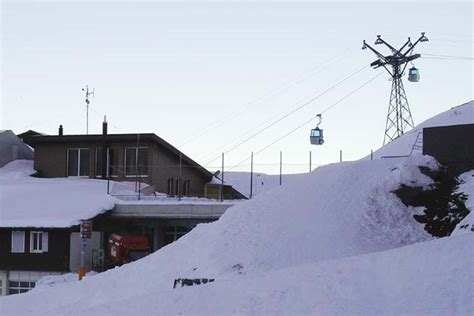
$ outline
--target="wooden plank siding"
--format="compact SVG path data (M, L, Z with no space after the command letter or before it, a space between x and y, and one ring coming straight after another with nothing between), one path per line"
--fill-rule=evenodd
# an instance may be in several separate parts
M69 271L70 235L71 231L68 229L55 229L33 228L0 228L0 270L12 270L35 271ZM48 232L48 251L41 253L30 253L30 231L39 231ZM25 231L25 244L24 253L11 253L11 245L12 231Z

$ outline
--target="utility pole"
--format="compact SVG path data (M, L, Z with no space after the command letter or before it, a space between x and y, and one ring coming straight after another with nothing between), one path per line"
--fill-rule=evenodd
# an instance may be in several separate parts
M408 64L422 55L413 53L415 46L420 42L427 42L428 40L423 31L418 39L413 45L409 37L407 41L399 50L395 48L386 42L378 34L374 45L385 45L391 51L392 55L385 55L376 50L364 41L361 49L369 49L379 58L370 64L374 69L382 67L390 74L392 82L392 86L389 104L384 137L384 145L389 142L403 135L410 127L413 128L414 124L402 80L402 76ZM419 79L413 80L408 80L417 82Z
M95 92L95 90L94 89L91 93L89 90L88 84L87 86L86 84L86 88L82 88L82 91L85 91L86 112L86 133L88 136L89 118L88 114L90 101L89 97L91 96L94 96Z

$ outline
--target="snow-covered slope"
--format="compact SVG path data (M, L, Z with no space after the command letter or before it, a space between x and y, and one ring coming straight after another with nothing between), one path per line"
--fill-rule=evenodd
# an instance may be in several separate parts
M301 175L294 178L283 186L265 193L250 201L232 207L216 223L200 225L176 242L135 263L103 273L81 283L64 288L58 293L54 290L28 293L28 302L39 301L31 311L47 311L54 297L61 296L61 309L76 305L76 312L81 314L85 311L78 306L81 301L89 306L117 300L128 299L170 289L175 278L186 277L211 277L221 280L238 278L308 264L389 249L430 238L412 218L414 210L406 207L390 192L401 183L425 185L431 182L414 167L419 164L435 166L435 162L428 157L419 156L410 160L384 160L355 162L329 165L319 168L309 175ZM15 306L23 299L21 295L0 300L0 304L6 311L28 312L30 305ZM147 307L152 311L165 301L173 297L161 297L159 301L149 301ZM132 313L135 306L122 309L124 313ZM385 218L391 219L387 224L380 221Z
M102 275L97 275L71 287L71 283L64 283L50 289L42 288L23 295L21 300L13 296L2 300L5 314L25 313L51 315L193 315L239 315L243 314L258 315L470 315L473 307L474 289L472 245L474 236L465 235L417 244L382 252L298 266L256 274L243 275L233 279L220 279L206 285L173 289L169 283L167 287L156 284L153 289L146 291L139 290L142 280L137 280L133 290L126 290L120 279L96 282ZM87 294L96 284L102 284L100 288L94 288L93 292ZM21 301L28 302L28 306L17 306ZM138 274L139 270L122 272L134 273ZM119 292L114 290L112 286L120 288Z
M365 160L322 166L310 174L295 175L279 186L257 195L255 199L236 205L228 210L217 222L200 225L176 242L141 260L97 275L80 282L62 284L0 299L0 310L6 314L225 314L231 313L260 314L450 314L464 314L472 309L473 259L471 250L473 238L471 234L432 241L412 215L420 210L404 206L392 192L399 184L429 186L432 180L418 172L421 165L437 168L437 163L430 157L416 155L408 158ZM215 278L216 282L189 288L172 289L174 278ZM463 111L473 113L472 101ZM399 140L400 147L410 142L402 140L408 133Z
M419 124L413 129L409 131L401 137L391 142L374 152L374 158L377 159L386 156L398 156L409 155L416 141L418 134L423 131L423 128L438 126L443 126L467 124L474 124L474 102L472 100L464 104L452 108L429 119ZM368 159L371 157L369 156L364 159Z

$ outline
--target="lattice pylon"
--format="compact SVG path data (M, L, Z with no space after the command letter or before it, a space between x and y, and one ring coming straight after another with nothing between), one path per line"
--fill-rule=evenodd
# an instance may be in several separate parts
M395 74L392 78L392 86L385 129L384 144L393 140L403 135L409 128L413 128L414 124L401 77L398 73L399 69L394 69Z

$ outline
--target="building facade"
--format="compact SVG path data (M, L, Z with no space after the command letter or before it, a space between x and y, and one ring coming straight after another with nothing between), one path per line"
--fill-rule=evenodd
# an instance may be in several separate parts
M40 177L83 177L109 179L116 181L137 181L153 187L147 191L154 191L165 193L169 196L188 196L214 198L235 199L246 198L229 185L222 185L211 182L213 174L155 134L107 134L107 123L104 123L102 135L64 135L61 126L58 135L52 136L37 135L24 138L25 142L35 148L34 167Z

